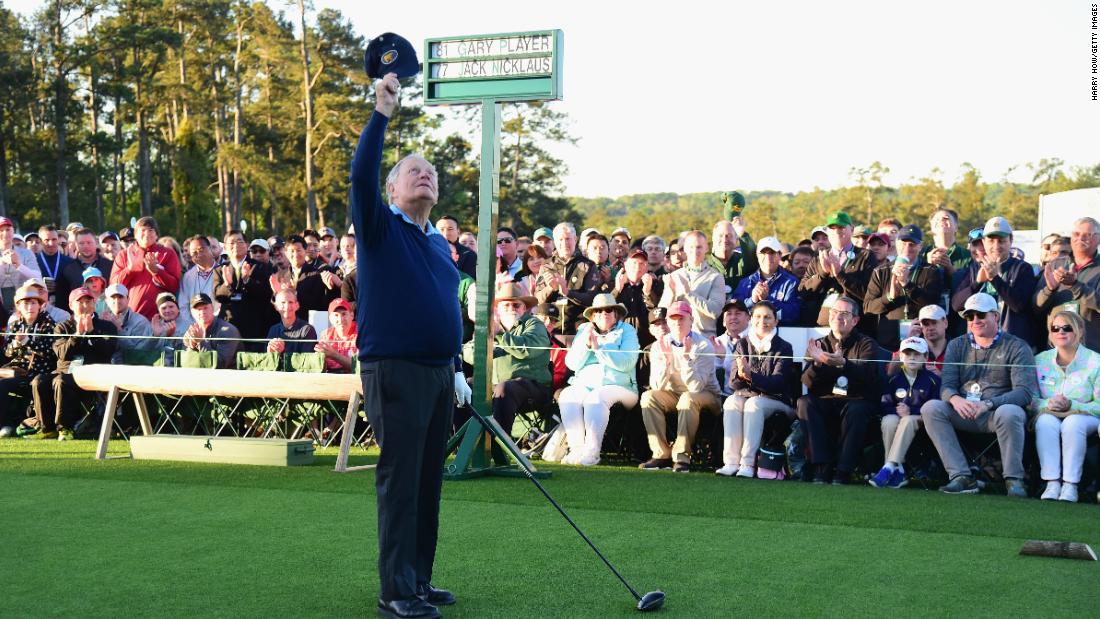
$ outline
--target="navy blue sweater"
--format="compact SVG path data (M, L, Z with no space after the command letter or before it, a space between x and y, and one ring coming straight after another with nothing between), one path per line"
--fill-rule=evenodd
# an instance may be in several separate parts
M920 368L912 386L901 370L889 378L888 386L882 397L882 415L896 414L897 404L904 402L909 408L911 414L919 415L920 410L924 403L930 400L940 399L941 383L940 377L925 368ZM901 391L905 392L904 397L898 398L897 393Z
M385 130L389 119L375 111L362 134L352 163L350 207L357 241L358 331L357 342L360 360L400 359L431 366L448 365L459 359L462 331L457 289L459 278L445 238L429 227L428 233L388 206L380 193L380 171Z

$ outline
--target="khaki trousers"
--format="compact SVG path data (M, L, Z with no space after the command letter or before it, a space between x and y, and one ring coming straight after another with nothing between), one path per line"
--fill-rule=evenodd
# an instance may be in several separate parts
M903 417L895 414L888 414L883 417L880 424L886 457L886 461L901 465L904 461L907 452L910 446L922 424L922 417L918 414L911 414Z
M720 411L720 403L717 395L709 392L693 393L679 393L663 390L648 390L640 397L643 421L647 430L649 446L655 459L672 459L676 462L686 464L690 463L690 453L699 424L700 414L704 411L716 416ZM677 429L675 441L671 446L667 439L665 414L677 413Z

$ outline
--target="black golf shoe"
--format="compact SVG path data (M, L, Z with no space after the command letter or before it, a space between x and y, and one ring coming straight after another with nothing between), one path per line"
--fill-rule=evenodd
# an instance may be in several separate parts
M430 582L425 584L419 584L417 588L417 597L435 606L446 606L455 604L456 600L455 596L449 591L433 587Z
M378 614L389 619L437 619L441 616L439 610L419 597L415 597L410 600L388 600L379 599L378 606Z

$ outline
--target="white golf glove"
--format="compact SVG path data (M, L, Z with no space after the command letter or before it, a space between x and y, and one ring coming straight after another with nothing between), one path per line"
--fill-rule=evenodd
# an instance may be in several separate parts
M454 378L454 384L456 401L459 406L465 406L470 404L472 399L472 390L467 382L463 372L456 372Z

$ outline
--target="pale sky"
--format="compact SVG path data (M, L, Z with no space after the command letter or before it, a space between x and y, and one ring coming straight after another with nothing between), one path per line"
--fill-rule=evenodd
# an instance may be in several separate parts
M1091 101L1090 1L935 0L913 3L862 0L761 2L755 1L600 2L569 0L536 3L489 0L474 2L376 2L315 0L316 7L339 7L365 37L391 30L412 40L420 52L424 38L558 28L565 32L564 99L552 105L569 115L579 145L558 150L571 169L565 181L568 195L592 197L663 191L683 193L732 189L796 191L850 185L849 169L879 160L892 169L886 183L897 185L941 167L946 184L956 180L961 162L971 162L990 181L999 180L1010 167L1057 156L1073 166L1100 163L1100 102ZM24 0L4 4L25 13L42 3ZM1031 180L1024 169L1009 178Z

